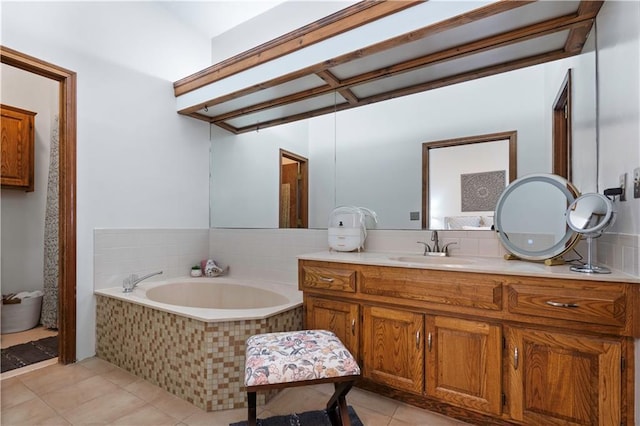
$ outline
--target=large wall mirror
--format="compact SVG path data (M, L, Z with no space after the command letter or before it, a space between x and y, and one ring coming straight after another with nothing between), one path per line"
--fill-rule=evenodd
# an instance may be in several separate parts
M326 229L330 213L336 206L347 205L366 207L376 212L378 219L377 229L423 229L423 173L422 155L424 142L458 139L472 135L490 135L508 130L517 132L517 152L513 168L519 177L534 173L550 173L552 169L552 105L568 69L572 69L573 119L573 161L581 165L574 169L573 181L581 192L593 191L595 151L595 62L593 50L586 46L583 53L577 56L347 110L235 136L216 126L211 126L211 153L210 226L220 228L279 228L280 149L293 152L308 159L308 227ZM469 143L455 154L460 162L475 158Z
M422 190L422 224L424 229L449 230L490 230L493 225L493 216L498 199L508 184L516 179L517 173L516 153L517 131L510 131L492 134L423 143Z

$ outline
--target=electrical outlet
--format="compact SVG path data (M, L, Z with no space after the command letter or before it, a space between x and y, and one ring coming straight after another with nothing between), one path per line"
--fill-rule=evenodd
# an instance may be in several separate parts
M622 192L619 199L621 201L626 201L626 187L627 173L624 173L620 175L619 180L619 186L622 190Z
M639 197L640 199L640 167L634 169L633 178L634 198L638 199Z
M413 211L411 212L410 213L410 219L411 221L420 220L420 213L417 211Z

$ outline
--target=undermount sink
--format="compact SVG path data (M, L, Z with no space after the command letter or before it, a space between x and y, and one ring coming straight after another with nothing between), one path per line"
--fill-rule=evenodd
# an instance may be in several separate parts
M454 258L446 256L402 256L398 257L389 257L390 260L408 263L421 264L444 265L465 265L474 263L472 260L459 258Z

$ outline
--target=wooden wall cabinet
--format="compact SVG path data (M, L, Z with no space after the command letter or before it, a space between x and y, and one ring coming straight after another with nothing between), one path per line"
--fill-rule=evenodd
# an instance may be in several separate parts
M21 189L30 192L34 191L34 147L35 133L34 120L37 113L6 105L0 105L1 117L1 156L0 177L2 188Z
M360 362L363 377L360 386L422 407L477 424L556 425L634 425L634 340L640 333L638 321L640 292L634 284L444 271L299 260L299 287L304 293L305 327L330 329L339 336Z

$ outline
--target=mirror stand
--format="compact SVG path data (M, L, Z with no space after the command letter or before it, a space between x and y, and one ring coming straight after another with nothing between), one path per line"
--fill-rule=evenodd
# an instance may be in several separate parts
M591 235L586 235L587 247L587 263L583 265L575 265L570 267L570 270L576 272L589 273L593 273L608 274L612 272L608 268L594 265L592 262L592 242L594 237Z
M548 266L564 265L566 263L563 257L561 256L557 256L552 258L546 259L544 260L544 264ZM511 253L509 253L504 255L504 259L507 260L523 260L522 258Z

